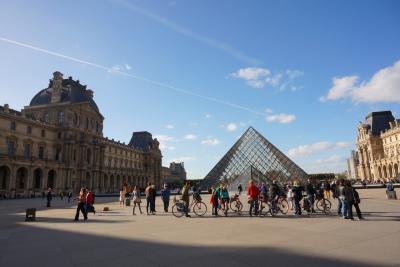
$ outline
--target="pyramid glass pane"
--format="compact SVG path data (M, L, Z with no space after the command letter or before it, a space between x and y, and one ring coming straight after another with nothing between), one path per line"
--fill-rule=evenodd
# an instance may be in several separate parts
M231 189L236 189L238 184L246 185L250 178L258 181L267 181L276 180L283 182L294 179L298 179L303 180L307 179L307 173L298 166L252 127L250 127L216 165L206 176L202 185L206 187L217 184L220 181L225 181Z

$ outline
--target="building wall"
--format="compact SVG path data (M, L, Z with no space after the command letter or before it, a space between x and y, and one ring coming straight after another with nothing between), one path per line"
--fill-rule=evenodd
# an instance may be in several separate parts
M161 187L161 154L158 141L154 139L146 150L102 137L103 117L95 106L89 102L58 102L60 98L52 99L52 103L42 105L26 106L21 112L10 109L8 105L0 106L0 195L10 197L17 195L28 196L34 193L38 194L50 187L57 193L63 191L77 191L82 187L92 188L96 192L118 192L124 183L143 187L149 181ZM94 93L88 89L89 94Z
M395 120L389 123L388 129L382 131L377 135L373 135L368 125L364 124L360 124L358 127L358 133L356 145L357 147L357 155L359 162L356 166L359 177L363 180L369 180L373 181L397 178L400 172L399 166L400 166L400 120Z

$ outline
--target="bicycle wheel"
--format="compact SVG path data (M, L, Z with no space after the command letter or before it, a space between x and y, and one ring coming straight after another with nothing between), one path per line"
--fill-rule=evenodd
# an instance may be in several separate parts
M286 214L287 214L289 207L288 209L288 204L287 200L284 199L282 200L278 203L277 204L278 208L281 213L285 215Z
M320 211L325 212L329 212L331 208L331 202L329 200L325 199L320 199L317 203L317 209Z
M237 200L230 202L230 209L234 212L240 212L242 210L243 206L243 204L239 201L235 201Z
M179 211L178 208L177 204L179 203L175 203L172 207L172 212L175 217L179 218L183 216L184 214L184 212L183 211ZM179 209L181 209L180 207Z
M196 202L198 203L194 203L193 208L192 206L193 211L197 216L201 216L205 215L205 214L207 211L207 205L206 207L205 203L201 202Z

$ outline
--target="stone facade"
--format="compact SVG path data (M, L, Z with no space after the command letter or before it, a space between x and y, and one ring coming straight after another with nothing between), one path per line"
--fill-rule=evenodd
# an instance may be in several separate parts
M357 152L356 156L358 161L357 167L357 171L360 179L373 181L389 179L395 178L399 176L400 155L400 120L396 120L390 111L383 111L381 112L373 112L367 115L365 123L360 123L358 126L358 134L356 144L357 148Z
M358 170L357 171L358 160L356 151L352 150L350 154L350 158L347 159L347 175L349 179L355 179L355 180L359 179Z
M17 196L28 196L34 193L38 193L50 187L57 193L63 191L77 191L82 187L92 188L96 193L109 192L118 192L124 183L143 187L150 181L160 187L161 181L161 162L162 156L157 139L153 139L151 134L147 132L134 132L129 144L122 143L113 139L103 137L103 123L104 119L93 99L93 91L71 78L63 79L63 75L59 72L55 72L48 87L40 91L32 100L30 104L20 111L10 109L8 105L0 106L0 196L12 197Z
M162 175L161 175L163 183L167 184L173 182L179 181L183 183L187 178L186 170L185 169L184 164L183 162L179 163L172 162L169 167L162 167Z

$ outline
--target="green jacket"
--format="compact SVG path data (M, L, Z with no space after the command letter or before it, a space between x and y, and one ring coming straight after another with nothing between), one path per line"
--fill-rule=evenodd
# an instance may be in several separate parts
M182 193L181 200L186 202L189 203L189 186L184 186L182 189Z
M221 188L218 188L214 190L214 198L219 199L221 196Z

